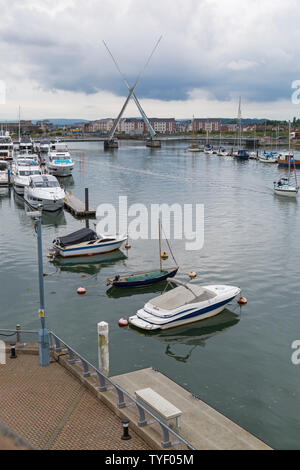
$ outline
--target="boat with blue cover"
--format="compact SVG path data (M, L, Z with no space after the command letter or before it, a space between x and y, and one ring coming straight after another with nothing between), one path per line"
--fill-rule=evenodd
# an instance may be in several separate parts
M88 228L84 228L65 236L57 238L53 240L53 247L54 253L63 257L80 256L89 256L98 254L111 252L120 248L127 238L127 236L120 236L116 235L112 236L107 235L103 236L99 235L95 231Z

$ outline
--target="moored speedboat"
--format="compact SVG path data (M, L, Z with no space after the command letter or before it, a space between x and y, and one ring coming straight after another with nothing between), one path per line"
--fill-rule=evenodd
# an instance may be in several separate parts
M218 285L199 286L189 283L185 284L179 281L174 280L170 280L171 283L177 285L177 287L153 299L146 303L143 309L138 310L137 314L129 318L129 323L138 328L153 331L151 330L165 329L193 322L214 316L221 312L226 306L231 301L240 293L240 289L234 286Z
M94 231L88 228L84 228L65 236L56 238L53 242L53 248L55 253L63 257L80 256L87 256L110 252L119 249L127 238L127 236L103 236L99 235Z
M12 160L13 158L14 147L13 143L9 134L9 132L6 132L0 131L0 160Z
M244 160L249 159L249 155L246 150L242 149L240 149L234 154L234 158L235 157L239 159L243 159Z
M49 211L54 211L58 210L62 208L64 204L65 192L60 186L57 180L54 176L50 175L35 175L29 177L29 185L25 187L24 192L24 198L27 203L31 206L36 209L42 204L42 210Z
M30 176L35 175L41 175L41 170L36 160L29 158L19 158L13 163L12 168L13 183L15 191L20 195L24 195L24 188L29 185L30 181Z
M0 161L0 186L7 186L9 183L9 174L10 168L9 170L7 162L3 161Z
M277 163L277 160L278 156L274 154L272 153L274 152L267 153L269 152L264 151L264 153L259 156L259 161L265 163Z
M187 150L190 152L202 152L202 151L201 147L197 144L191 144L188 148Z
M218 156L228 156L229 154L228 150L227 152L225 148L219 148L218 152L217 153Z
M49 172L54 175L59 176L70 176L74 167L74 162L72 161L70 153L66 144L57 142L53 144L52 143L49 155L49 160L47 166Z

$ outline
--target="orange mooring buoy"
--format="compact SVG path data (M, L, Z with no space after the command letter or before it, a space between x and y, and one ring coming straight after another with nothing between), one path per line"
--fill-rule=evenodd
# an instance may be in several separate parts
M77 293L80 295L82 295L86 294L86 289L84 287L80 287L77 289Z
M120 320L119 318L118 325L122 327L127 326L128 326L128 320L125 318L121 318Z
M48 253L47 256L48 258L52 258L54 256L50 253Z
M168 253L164 252L162 253L161 254L161 258L164 260L168 259Z
M241 305L243 305L247 304L247 299L244 297L240 297L237 302Z
M193 279L197 276L196 272L190 272L189 275L190 278Z

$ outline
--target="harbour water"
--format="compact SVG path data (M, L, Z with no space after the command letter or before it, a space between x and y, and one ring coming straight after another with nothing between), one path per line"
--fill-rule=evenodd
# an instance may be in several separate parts
M85 220L77 220L66 211L43 215L43 241L47 326L93 362L97 364L97 322L108 321L110 329L110 373L114 375L151 366L159 370L274 448L299 449L300 403L299 387L300 367L292 364L292 342L300 338L299 292L300 234L299 201L273 195L273 182L288 171L256 161L238 161L232 158L186 152L187 144L165 143L161 149L152 150L137 142L123 142L118 150L104 152L102 142L69 144L75 164L73 176L63 181L76 197L83 199L85 186L89 188L91 206L97 207L101 203L111 203L117 206L119 196L128 196L128 205L139 202L149 207L151 203L205 204L205 244L201 251L185 251L185 240L171 240L172 249L180 267L178 278L186 282L190 271L197 271L196 283L206 284L217 283L239 285L249 304L241 308L234 302L229 309L212 319L152 335L145 335L128 328L118 328L118 318L130 316L148 300L159 293L159 288L119 291L107 290L106 278L118 273L155 269L159 264L157 240L133 240L131 250L84 259L53 263L46 256L54 238L85 226ZM24 329L39 329L40 323L37 312L39 307L37 261L37 246L32 219L26 215L23 199L6 189L0 189L0 279L1 291L0 328L12 328L19 322ZM88 290L85 296L78 296L76 289L82 285ZM171 256L165 265L173 265ZM90 229L95 221L89 220Z

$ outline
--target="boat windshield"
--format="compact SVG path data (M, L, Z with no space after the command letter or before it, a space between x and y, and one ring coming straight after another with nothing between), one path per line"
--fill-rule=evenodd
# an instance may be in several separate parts
M33 187L41 188L58 187L59 187L59 183L56 181L38 181L33 184L35 186Z
M19 175L22 176L39 175L41 174L41 171L39 170L21 170L20 172L19 170Z

